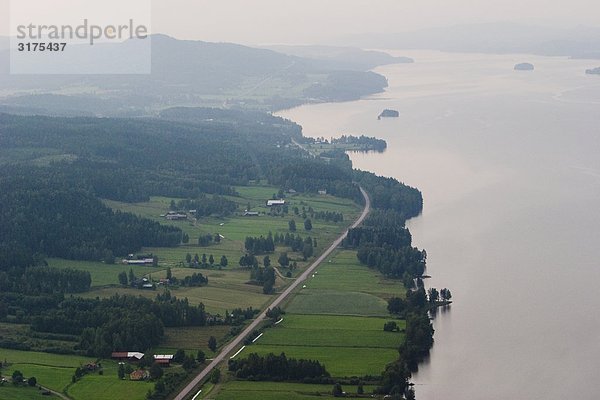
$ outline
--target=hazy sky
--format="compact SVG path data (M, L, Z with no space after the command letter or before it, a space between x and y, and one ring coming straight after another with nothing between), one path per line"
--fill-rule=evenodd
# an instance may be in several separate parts
M600 27L600 1L595 0L371 0L149 0L153 2L153 31L169 34L179 38L198 39L212 41L226 41L251 44L262 43L307 43L332 41L346 35L375 32L390 33L416 29L465 23L511 21L545 25L557 24L563 26L587 25ZM6 34L6 20L8 0L0 0L0 25L5 26L1 33ZM12 0L49 5L55 3L47 0ZM86 1L92 4L102 4L102 0L62 0L76 2ZM65 15L69 12L64 9L60 10L55 7L54 13ZM103 10L108 17L114 11L107 7ZM120 4L130 3L125 0Z

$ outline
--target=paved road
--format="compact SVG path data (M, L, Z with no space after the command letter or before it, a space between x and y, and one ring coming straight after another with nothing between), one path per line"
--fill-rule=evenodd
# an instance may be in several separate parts
M240 346L246 337L255 330L266 317L266 309L241 333L221 350L221 352L214 358L212 362L199 373L173 400L184 400L187 396L191 394L195 387L201 383L210 373L219 364L235 349ZM283 292L267 307L273 309L278 306L298 287L311 275L314 271L341 243L349 231L346 231L312 264ZM360 216L350 228L355 228L362 223L369 213L371 205L369 197L366 191L360 187L361 192L365 199L365 206Z

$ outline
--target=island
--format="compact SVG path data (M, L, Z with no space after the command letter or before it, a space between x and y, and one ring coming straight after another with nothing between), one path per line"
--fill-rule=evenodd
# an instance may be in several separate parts
M591 75L600 75L600 67L596 67L598 68L588 69L586 70L586 74Z
M515 71L533 71L535 68L533 64L529 63L518 63L520 64L516 64L514 68Z
M389 109L385 109L378 117L378 120L381 120L383 118L398 118L399 116L400 115L398 111Z

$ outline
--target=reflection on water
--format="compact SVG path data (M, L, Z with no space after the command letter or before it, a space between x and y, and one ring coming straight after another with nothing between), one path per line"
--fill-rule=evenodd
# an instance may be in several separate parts
M298 107L280 114L303 125L306 135L330 137L342 134L364 134L385 139L389 144L386 153L351 153L355 167L395 177L423 191L425 203L424 214L408 223L416 245L428 250L428 286L452 289L454 305L434 314L435 343L428 361L422 364L414 379L419 400L454 399L597 399L600 385L597 372L600 365L600 317L596 287L600 281L600 156L600 111L600 80L583 72L594 64L584 60L527 56L537 66L534 74L516 74L513 68L524 56L465 55L430 52L403 52L418 62L379 68L390 80L389 92L374 98L355 102ZM377 116L384 107L401 111L398 119L377 121Z

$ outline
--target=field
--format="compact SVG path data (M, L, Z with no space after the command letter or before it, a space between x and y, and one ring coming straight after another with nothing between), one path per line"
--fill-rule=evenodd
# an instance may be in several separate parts
M157 279L165 277L167 267L171 268L174 276L180 278L199 272L208 277L209 285L198 288L170 288L172 294L180 298L187 297L192 304L203 303L208 313L223 314L227 310L250 307L262 309L273 296L263 294L261 287L248 284L249 272L237 266L240 257L245 254L244 241L246 237L289 232L288 221L295 218L298 226L298 235L314 237L317 241L316 255L320 252L346 228L359 214L361 208L351 201L330 196L296 195L288 197L289 215L284 217L266 215L269 211L264 202L278 192L277 188L265 186L236 187L240 197L227 197L238 204L238 212L226 218L201 218L196 221L167 221L159 216L168 211L172 199L163 197L152 197L149 202L132 204L105 200L105 203L114 209L133 213L162 223L179 227L190 236L190 243L174 248L145 248L140 252L156 254L159 258L159 267L112 265L96 262L84 262L55 259L49 260L50 266L58 268L71 268L89 271L91 275L93 290L81 296L86 298L108 297L118 293L154 298L158 291L144 291L118 286L118 273L132 269L135 275ZM336 223L313 219L313 228L311 232L304 231L302 218L293 214L293 207L311 207L316 211L335 211L344 214L344 221ZM188 253L192 255L213 255L217 264L223 255L229 260L228 267L194 270L186 267L185 260ZM293 261L297 261L299 268L292 274L298 274L310 261L304 262L301 256L280 245L270 257L274 263L280 252L287 251ZM197 237L217 233L224 237L219 244L203 247L197 246ZM249 205L252 210L262 213L259 217L245 217L241 214ZM280 289L286 285L286 280L278 277L275 288ZM288 270L281 270L284 275Z
M166 338L161 347L155 350L156 353L165 354L172 354L179 349L183 349L188 353L195 355L198 350L202 350L209 358L212 353L208 348L208 341L211 335L217 339L217 344L222 344L224 339L228 336L230 326L213 326L211 327L194 327L172 328L165 328L165 334Z
M291 400L299 400L319 398L334 398L331 394L332 389L332 385L322 385L306 384L259 382L232 381L224 384L215 398L210 395L202 398L208 399L223 400L278 400L282 399ZM357 386L343 386L343 390L349 394L353 394L357 393ZM364 393L371 393L375 387L368 386L364 386Z
M28 352L0 349L0 359L9 363L8 367L2 370L3 375L11 376L13 371L18 370L22 372L25 377L35 376L39 384L59 392L65 392L75 400L95 399L100 400L110 400L118 398L125 398L133 400L143 400L150 386L144 383L117 379L118 364L111 360L101 360L104 371L104 375L90 374L85 376L75 384L71 384L71 380L76 368L91 362L96 362L94 358L66 355L59 355L35 352ZM16 393L24 399L32 398L28 390L24 390ZM0 387L0 399L4 399L2 393L6 393ZM36 397L40 399L40 394L36 391ZM6 397L7 400L13 397Z
M57 399L58 397L53 395L51 396L42 396L38 388L32 387L14 387L11 383L7 383L0 387L0 400L39 400L40 398L44 398Z
M396 296L404 296L406 290L400 281L386 280L377 272L359 264L354 251L342 251L336 253L318 269L317 273L306 283L306 287L299 291L287 307L288 312L303 314L363 315L368 316L388 316L387 299Z
M346 377L370 375L377 375L382 371L387 361L392 361L397 355L397 349L403 338L403 333L383 332L383 324L392 319L369 317L335 316L331 315L307 315L287 314L282 323L265 331L264 335L254 344L245 349L241 356L251 353L266 354L270 353L279 354L284 352L291 358L316 359L322 362L333 377ZM398 321L401 328L405 327L402 321Z

